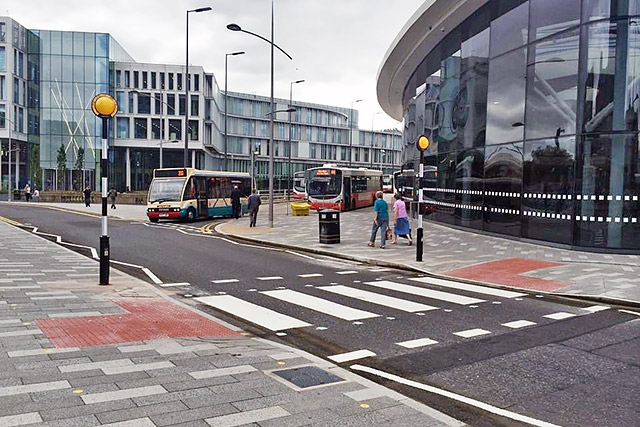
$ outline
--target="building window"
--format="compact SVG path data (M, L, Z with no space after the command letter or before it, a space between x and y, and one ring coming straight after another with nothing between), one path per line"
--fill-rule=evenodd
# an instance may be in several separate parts
M127 117L118 117L116 118L117 126L117 138L120 139L129 139L129 118Z
M144 71L142 73L142 87L143 89L147 89L148 87L148 72Z
M189 113L190 117L199 116L199 95L190 95L191 101L190 109Z
M139 88L140 88L139 76L139 72L138 71L134 71L133 73L134 83L134 88L138 89Z
M122 85L122 71L120 70L116 70L116 87L121 87Z
M161 139L161 123L160 119L152 119L151 122L151 138L155 140L157 140Z
M194 86L193 90L197 92L200 90L199 74L194 74L193 77Z
M175 102L175 94L167 94L167 115L176 115Z
M174 74L172 73L168 73L168 89L170 90L174 90Z
M160 89L163 90L165 89L165 74L164 72L160 72L159 74L160 80Z
M125 71L124 74L125 79L124 83L125 87L129 88L130 86L130 71Z
M6 80L5 76L0 76L0 100L6 100Z
M185 96L184 94L180 94L178 97L178 103L179 103L178 107L179 115L184 116L185 114L185 106L186 108L185 101Z
M147 139L147 119L145 118L135 118L134 121L134 137L137 139Z
M150 73L151 79L151 89L157 89L157 74L156 72L152 72Z
M181 73L177 73L177 90L182 90L182 86L183 74Z
M173 141L174 140L181 140L182 138L182 120L178 119L170 119L169 122L169 140Z
M199 140L199 121L197 120L189 120L189 139L193 141L195 141Z
M150 114L151 112L151 93L141 92L138 95L138 109L137 113L140 114Z

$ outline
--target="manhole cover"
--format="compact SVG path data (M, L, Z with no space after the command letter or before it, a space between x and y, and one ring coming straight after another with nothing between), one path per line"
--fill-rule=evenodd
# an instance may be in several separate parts
M321 385L344 381L344 379L323 370L314 366L309 366L305 367L295 368L272 372L276 375L292 383L300 388L304 388Z

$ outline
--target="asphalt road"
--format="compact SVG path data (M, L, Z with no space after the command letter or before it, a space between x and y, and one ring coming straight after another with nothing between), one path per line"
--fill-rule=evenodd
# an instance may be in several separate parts
M211 222L152 224L110 220L111 259L148 268L176 295L259 336L280 340L340 364L372 379L381 382L473 426L563 425L567 427L640 425L636 399L640 384L640 320L637 316L586 302L567 301L529 293L494 293L489 289L466 288L454 283L428 283L428 279L415 274L232 241L208 232ZM100 218L33 207L4 205L0 215L39 227L43 231L61 235L65 241L97 248L100 234ZM148 279L141 269L119 266L129 273ZM432 387L427 392L409 381ZM501 414L490 413L493 408L509 411ZM476 401L490 408L477 409ZM443 390L456 394L442 397ZM514 415L531 417L524 420Z

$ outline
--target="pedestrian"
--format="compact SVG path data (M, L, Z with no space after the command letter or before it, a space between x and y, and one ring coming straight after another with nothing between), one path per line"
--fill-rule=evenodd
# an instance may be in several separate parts
M382 191L376 191L376 199L374 205L374 218L370 240L368 244L369 247L375 247L375 240L378 229L381 229L381 244L380 248L384 250L387 236L386 235L389 219L388 204L384 201L383 196L384 195Z
M257 216L261 202L260 196L257 194L257 190L253 189L251 194L248 199L248 206L250 214L250 227L255 227L256 225Z
M24 188L25 199L28 203L30 201L31 197L31 188L29 184L27 183Z
M408 239L408 246L412 246L412 240L410 226L405 203L400 194L396 193L394 196L395 201L393 205L394 216L395 218L394 228L393 232L394 236L392 244L397 244L398 235Z
M90 207L91 199L91 195L92 191L88 185L83 191L85 204L86 207Z
M112 209L116 209L116 201L117 193L116 189L112 187L109 191L108 194L109 199L111 204L110 208Z
M232 211L232 215L234 219L240 218L241 214L241 199L242 193L238 186L234 185L231 195Z
M33 200L35 201L39 201L39 190L36 188L35 187L32 196Z

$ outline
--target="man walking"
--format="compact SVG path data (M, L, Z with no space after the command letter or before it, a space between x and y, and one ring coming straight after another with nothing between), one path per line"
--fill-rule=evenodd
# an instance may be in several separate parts
M117 193L116 189L112 187L109 191L108 193L108 197L110 201L111 205L110 208L112 209L116 209L116 201Z
M257 216L261 202L260 196L257 194L257 190L253 189L252 193L248 199L248 206L250 214L250 227L255 227L256 225Z
M241 199L242 193L238 186L234 185L231 195L232 211L232 215L234 219L240 218L242 212L241 203Z
M85 205L86 207L90 207L91 199L91 195L92 191L88 185L83 192L84 196Z

